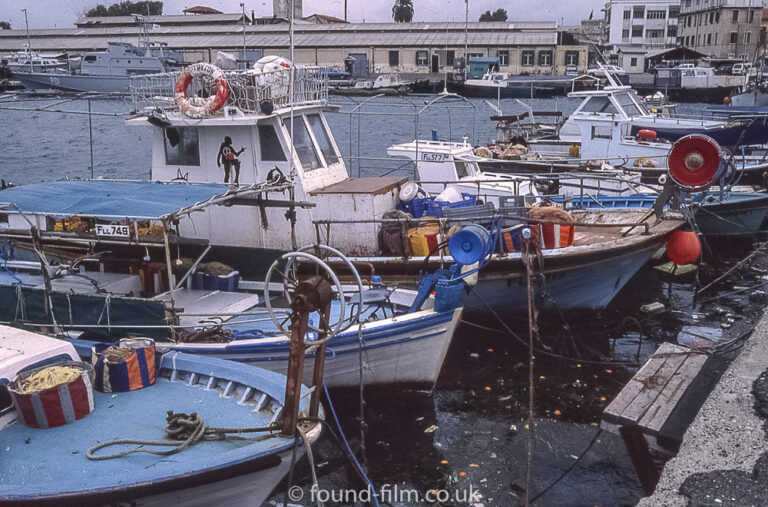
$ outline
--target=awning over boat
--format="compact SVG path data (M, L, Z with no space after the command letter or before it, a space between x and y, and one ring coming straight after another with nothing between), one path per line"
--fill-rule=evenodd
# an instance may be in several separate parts
M59 217L77 216L107 218L162 219L208 205L223 204L231 198L240 197L254 192L256 186L234 189L228 185L212 183L167 183L144 181L83 180L61 180L13 187L0 191L0 209L8 211ZM270 189L259 185L258 189L277 190L273 185Z

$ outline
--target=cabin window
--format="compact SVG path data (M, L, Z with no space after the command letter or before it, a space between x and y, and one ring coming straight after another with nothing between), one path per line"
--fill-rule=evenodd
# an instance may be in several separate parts
M166 161L166 165L200 166L198 129L194 127L168 127L164 129L164 138Z
M592 139L611 139L612 135L611 128L608 126L597 125L593 125L591 129L591 135Z
M273 125L268 124L266 125L258 125L258 129L261 157L261 161L286 161L286 157L282 146Z
M458 161L454 161L455 164L457 176L460 179L468 176L469 174L468 166L468 162Z
M292 140L295 152L298 156L304 170L309 171L317 169L321 167L320 161L306 125L301 116L294 118L293 125L293 138ZM290 130L290 123L288 127Z
M591 97L587 103L583 107L581 111L588 112L615 114L618 113L616 109L607 97Z
M306 115L311 128L327 165L329 166L339 162L339 158L334 148L329 135L325 127L319 114Z
M95 62L97 58L96 57L95 55L88 55L84 57L84 61L87 62Z
M389 58L389 66L392 67L397 67L399 64L399 51L394 50L396 51L390 51L388 52Z
M534 51L530 50L524 50L521 54L521 62L522 66L533 66L534 62Z

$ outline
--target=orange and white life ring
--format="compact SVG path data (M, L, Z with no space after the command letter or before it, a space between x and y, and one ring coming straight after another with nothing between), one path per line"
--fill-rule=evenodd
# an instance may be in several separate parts
M184 115L193 118L202 118L210 115L224 106L227 102L229 91L229 87L223 72L219 67L205 62L199 62L189 66L182 71L175 85L174 92L174 100ZM215 96L211 96L207 98L201 103L196 98L194 102L187 97L187 89L193 77L198 76L203 74L207 74L215 80L217 90Z

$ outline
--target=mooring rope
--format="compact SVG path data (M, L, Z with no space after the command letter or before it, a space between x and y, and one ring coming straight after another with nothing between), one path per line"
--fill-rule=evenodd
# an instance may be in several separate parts
M167 424L166 433L173 441L161 440L119 439L99 444L88 449L87 454L88 459L95 460L113 459L135 453L146 453L161 456L167 456L175 454L201 441L210 441L230 439L246 439L236 435L243 433L270 432L270 434L258 438L268 438L273 431L279 430L279 426L273 425L264 427L246 428L220 428L205 425L203 420L195 413L190 414L178 413L169 410L166 418ZM135 444L135 448L110 454L100 455L95 455L96 451L109 446ZM144 448L144 446L160 446L173 447L173 449L162 451Z

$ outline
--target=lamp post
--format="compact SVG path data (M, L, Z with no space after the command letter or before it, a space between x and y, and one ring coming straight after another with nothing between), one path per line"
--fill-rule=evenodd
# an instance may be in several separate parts
M466 81L468 74L469 59L468 52L468 1L470 0L465 0L465 59L464 80Z
M248 65L247 57L246 52L246 36L245 29L246 31L245 20L246 16L243 2L240 3L242 11L242 17L243 39L243 59L245 68L247 69Z

